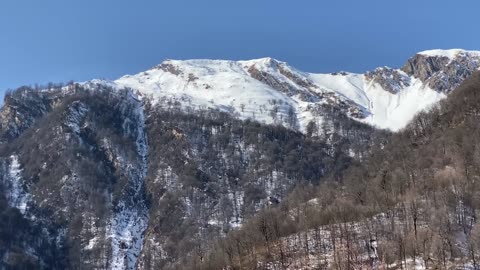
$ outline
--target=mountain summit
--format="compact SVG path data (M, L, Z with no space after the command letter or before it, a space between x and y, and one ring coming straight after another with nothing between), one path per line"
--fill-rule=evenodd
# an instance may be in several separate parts
M162 107L169 103L175 103L185 109L209 108L231 113L242 119L251 119L268 124L279 123L304 132L309 122L322 123L321 106L340 108L345 114L354 119L383 129L398 130L404 127L416 113L428 107L443 98L476 70L479 68L480 52L453 49L451 50L433 50L421 52L411 57L401 69L383 67L361 74L338 72L327 74L318 74L303 72L283 62L270 58L265 58L243 61L209 60L168 60L153 68L135 75L128 75L111 82L92 81L88 84L103 83L120 88L129 87L143 95Z

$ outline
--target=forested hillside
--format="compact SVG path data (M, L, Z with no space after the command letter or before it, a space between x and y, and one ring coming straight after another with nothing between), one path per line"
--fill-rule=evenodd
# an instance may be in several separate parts
M324 120L320 126L312 122L306 135L279 125L266 125L250 120L242 121L222 112L200 108L184 111L178 103L166 101L162 106L137 99L136 93L130 89L117 90L101 84L85 86L72 84L50 86L48 92L24 87L7 94L1 114L0 174L2 197L2 214L5 218L2 240L6 244L0 250L3 264L7 267L49 269L133 268L148 269L174 269L184 266L183 256L205 256L212 247L213 240L241 226L245 220L267 206L279 204L295 186L318 185L327 173L339 179L347 166L365 158L373 146L370 142L375 137L384 137L386 133L350 119L337 109L327 105L321 110Z
M361 163L354 163L339 177L333 177L317 186L299 185L281 205L269 208L248 221L240 230L229 233L225 239L220 240L206 259L198 258L192 261L193 268L214 269L226 268L242 269L358 269L372 266L381 269L424 269L476 269L480 267L480 226L477 222L480 206L480 124L480 73L477 72L446 99L427 112L421 113L403 131L389 136L386 144L378 143L371 156Z

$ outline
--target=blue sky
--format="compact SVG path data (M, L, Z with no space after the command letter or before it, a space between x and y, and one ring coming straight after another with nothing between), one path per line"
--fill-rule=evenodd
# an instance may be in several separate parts
M212 58L219 59L248 59L269 56L285 61L305 71L318 72L328 72L342 70L361 72L380 66L401 66L408 57L418 51L436 48L460 48L480 50L480 36L478 32L478 19L479 1L413 0L392 1L380 0L354 0L332 1L308 0L244 0L238 1L216 0L176 0L172 1L148 0L85 0L77 1L55 0L1 0L0 5L0 96L5 89L37 83L58 82L73 80L81 81L96 78L116 78L122 75L136 73L151 67L166 59Z

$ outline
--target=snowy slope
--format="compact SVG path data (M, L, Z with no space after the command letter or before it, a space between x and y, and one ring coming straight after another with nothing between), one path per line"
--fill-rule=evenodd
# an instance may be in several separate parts
M120 86L128 87L138 90L143 94L153 98L155 102L168 99L180 102L184 107L201 108L216 108L223 111L239 113L242 118L254 118L260 121L270 122L271 118L261 111L260 106L268 104L272 100L281 100L287 104L294 103L290 98L262 83L250 77L243 68L241 62L205 60L176 61L172 60L163 63L163 65L173 65L180 73L166 71L161 66L133 76L125 76L115 81ZM286 109L282 106L282 113Z
M186 110L210 108L228 112L242 119L250 118L261 122L282 124L303 131L308 123L313 120L319 124L322 120L317 108L319 104L335 106L352 118L377 127L396 131L404 127L413 117L418 112L429 107L447 95L439 89L432 89L431 82L407 73L400 69L382 68L363 74L346 73L318 74L302 72L284 63L271 58L263 58L248 61L204 60L168 60L153 68L135 75L128 75L111 82L102 82L117 87L128 87L138 91L140 95L146 97L159 106L171 106L175 104ZM453 50L435 50L422 52L418 54L423 56L425 63L419 63L428 69L428 59L449 57L450 61L445 64L445 68L466 68L470 71L478 68L480 52L470 52L457 49ZM429 78L436 76L447 82L451 79L443 70L433 70ZM460 60L452 64L459 56L469 61Z
M446 50L438 49L434 49L432 50L428 50L417 53L419 54L432 57L438 56L442 57L446 57L452 59L459 55L460 54L470 54L476 56L480 56L480 51L468 51L461 49L454 49Z
M410 77L411 85L399 90L397 93L392 93L383 89L381 85L368 80L363 74L349 74L342 76L338 76L327 74L311 74L310 77L318 84L328 88L332 91L345 96L357 104L366 108L369 113L367 117L359 120L377 127L385 129L398 130L405 126L413 117L418 112L426 108L445 97L445 95L426 87L420 80Z
M28 203L31 199L31 195L25 191L22 185L23 183L21 175L22 170L17 156L13 154L10 158L11 163L9 167L9 174L7 178L7 182L10 186L9 191L7 198L11 207L17 208L24 215L28 209Z

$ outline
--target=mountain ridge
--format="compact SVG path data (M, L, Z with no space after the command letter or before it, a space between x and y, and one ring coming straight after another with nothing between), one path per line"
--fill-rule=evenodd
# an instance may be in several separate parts
M216 109L230 113L241 119L253 119L267 124L276 123L304 132L308 123L312 121L319 125L323 122L318 112L318 105L323 104L341 108L346 115L358 121L380 128L396 131L402 129L416 114L442 99L473 72L479 69L480 51L453 50L432 50L420 52L409 58L404 66L399 68L380 67L364 73L335 72L326 74L305 72L297 69L282 61L269 57L242 61L201 59L181 60L167 60L148 70L132 75L125 75L115 80L107 81L92 80L84 83L89 84L101 83L118 88L127 87L137 91L141 96L145 96L157 103L174 102L184 108L191 107Z

